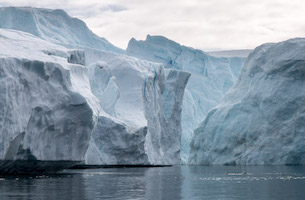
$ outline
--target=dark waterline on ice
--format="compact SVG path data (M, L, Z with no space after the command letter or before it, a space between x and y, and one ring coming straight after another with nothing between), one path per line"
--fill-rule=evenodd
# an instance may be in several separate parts
M175 166L173 167L145 168L107 168L80 170L68 170L56 175L34 176L0 176L0 199L158 199L164 199L168 200L175 199L305 199L305 166L259 166L243 167L221 166L206 167L204 166ZM246 171L245 176L239 173Z

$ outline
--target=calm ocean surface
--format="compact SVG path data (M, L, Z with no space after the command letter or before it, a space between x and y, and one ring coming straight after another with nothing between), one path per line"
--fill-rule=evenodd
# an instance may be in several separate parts
M161 199L167 200L186 199L274 199L285 199L289 200L294 199L305 199L305 167L301 166L248 167L204 166L176 166L172 167L152 168L110 168L83 170L69 170L56 175L38 176L0 176L0 199L56 199L54 200L67 199L71 200L78 199L152 199L156 200ZM245 175L239 173L246 172Z

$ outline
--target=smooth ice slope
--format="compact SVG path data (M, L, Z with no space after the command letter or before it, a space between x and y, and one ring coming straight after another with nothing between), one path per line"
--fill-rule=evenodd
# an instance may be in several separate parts
M101 105L107 113L100 113L98 125L94 132L93 137L95 144L91 145L87 154L87 164L140 164L144 165L159 164L176 164L180 163L181 112L181 107L184 89L190 74L182 71L172 70L165 74L163 66L159 64L141 60L128 56L102 51L92 51L87 49L85 54L88 55L87 63L92 63L88 66L91 87L94 94L100 99ZM100 155L100 161L95 161L91 159L93 154ZM99 62L93 62L99 60Z
M58 9L54 10L50 9L35 8L29 7L2 7L0 10L0 28L20 30L21 31L27 32L50 42L75 48L79 48L79 46L83 46L97 49L102 50L106 50L115 52L119 53L123 53L124 51L116 47L109 42L104 38L102 38L96 35L90 30L88 28L84 22L76 18L71 17L63 10Z
M305 164L305 70L305 39L292 39L287 41L275 44L266 44L256 48L247 59L236 84L225 96L221 103L215 108L210 111L205 119L201 124L199 128L195 130L190 159L191 164L208 165L228 164L235 165L284 165L282 164L294 165Z
M0 29L0 132L0 160L25 160L58 161L64 160L73 161L79 161L84 160L89 143L92 131L96 123L99 110L99 106L98 99L91 93L87 73L87 69L83 66L75 63L83 63L83 51L73 50L69 50L63 47L42 40L28 33L12 30L8 30ZM46 167L51 167L51 171L53 166L47 163ZM1 167L6 163L1 162Z
M189 153L189 144L193 134L193 130L198 127L199 123L202 121L209 110L218 104L224 95L233 85L238 75L244 59L236 57L228 58L216 58L208 55L201 51L189 47L183 46L162 36L152 36L148 35L145 41L137 41L133 39L130 40L126 53L129 55L142 59L150 61L157 62L164 64L166 69L177 69L186 71L192 74L188 82L183 100L182 119L182 137L181 141L182 147L181 151L182 161L186 164Z

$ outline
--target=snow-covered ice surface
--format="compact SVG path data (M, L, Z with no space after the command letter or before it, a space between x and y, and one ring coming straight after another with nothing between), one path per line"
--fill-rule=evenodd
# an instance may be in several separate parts
M210 111L205 119L195 131L191 147L190 163L200 165L216 165L220 164L241 165L284 165L282 164L294 165L305 164L305 70L305 39L292 39L284 42L273 44L265 44L256 48L247 59L236 84L225 96L219 105Z
M236 57L224 58L217 58L208 55L202 51L181 45L162 36L152 36L148 35L145 41L136 41L135 39L131 39L126 52L127 54L141 59L164 64L166 69L176 69L185 71L191 73L191 76L188 82L183 100L182 119L181 155L183 163L187 163L190 148L189 146L194 130L204 118L210 109L217 105L225 94L234 84L237 78L245 58Z
M86 68L80 64L84 64L83 51L67 49L43 40L28 33L12 30L0 29L0 113L0 160L30 160L53 161L67 160L70 161L79 161L84 160L93 128L96 124L100 107L98 100L91 92Z
M94 94L100 99L101 105L105 111L100 113L98 124L93 135L94 142L89 149L86 160L87 164L165 164L176 164L180 163L181 112L182 101L184 90L190 74L179 70L170 70L165 74L163 65L157 63L153 63L124 55L110 52L86 49L87 60L91 87ZM91 159L93 154L100 154L100 160L96 161Z
M90 30L88 28L84 22L76 18L70 17L64 10L56 9L57 10L40 8L24 7L0 7L0 28L20 30L21 31L27 32L50 42L75 48L81 48L82 46L96 49L103 50L111 51L119 53L123 53L124 51L113 45L107 40L96 35Z

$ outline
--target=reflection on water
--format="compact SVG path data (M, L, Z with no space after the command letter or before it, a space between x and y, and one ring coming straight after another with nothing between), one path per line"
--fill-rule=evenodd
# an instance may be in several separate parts
M146 171L145 176L146 181L145 182L146 188L145 199L177 199L181 199L182 180L181 175L181 168L179 167L167 167L163 168L151 168Z
M84 182L82 176L66 175L56 175L52 176L35 176L19 177L15 176L3 177L0 178L0 199L34 199L67 199L68 197L72 199L85 199L85 190L82 188L85 188Z
M283 166L262 166L240 167L226 167L222 166L210 167L189 167L181 168L182 173L184 178L183 183L183 195L184 199L200 199L204 198L219 199L305 199L305 167ZM246 174L242 176L242 172L246 172Z
M56 175L19 177L13 176L0 177L0 199L107 199L164 199L168 200L173 199L305 199L305 167L297 166L257 167L232 167L218 166L214 167L194 166L178 166L176 167L152 168L123 168L101 169L79 170L70 170ZM245 176L240 172L246 172Z

